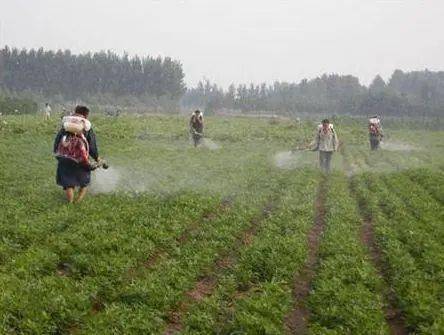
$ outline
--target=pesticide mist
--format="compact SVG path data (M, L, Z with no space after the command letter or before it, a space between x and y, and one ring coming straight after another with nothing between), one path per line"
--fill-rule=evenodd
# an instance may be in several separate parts
M306 166L313 165L315 156L313 153L305 151L295 151L297 152L289 151L277 152L273 157L273 162L275 166L281 169L290 169L288 170L299 168Z
M121 178L120 170L114 167L111 167L106 170L98 169L93 172L91 190L91 192L95 194L104 193L111 193L116 191L119 185L119 182Z
M202 144L204 147L210 150L216 150L220 148L220 145L219 145L210 139L206 138L204 138Z
M381 149L389 151L409 151L418 150L419 148L415 146L408 143L396 141L384 141L380 143Z

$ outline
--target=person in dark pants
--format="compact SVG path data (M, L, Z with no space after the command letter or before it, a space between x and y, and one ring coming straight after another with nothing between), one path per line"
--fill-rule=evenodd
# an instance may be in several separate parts
M95 134L88 119L89 113L89 109L84 106L77 106L73 115L63 119L63 126L56 136L54 143L54 153L58 161L56 177L56 181L58 185L62 186L65 191L67 199L69 203L82 201L87 192L87 188L91 180L91 168L88 159L90 155L97 163L100 160L96 142ZM75 187L80 187L77 196L74 200Z
M383 135L380 120L378 116L375 116L369 119L369 124L368 128L369 130L369 135L370 147L372 151L379 149L380 145L380 143L383 139Z
M319 151L319 158L320 166L321 170L325 173L329 173L331 170L331 161L333 153L337 150L338 144L338 139L335 131L332 124L330 123L328 119L324 119L318 127L315 139L315 149Z
M190 132L193 140L194 146L196 147L200 144L203 137L204 124L203 123L203 117L202 113L198 110L196 110L192 115L189 124L190 128Z

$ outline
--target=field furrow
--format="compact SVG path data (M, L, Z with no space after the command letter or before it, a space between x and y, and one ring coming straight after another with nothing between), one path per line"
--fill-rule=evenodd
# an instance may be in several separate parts
M366 251L359 238L362 224L357 209L357 204L350 193L348 179L340 175L332 175L329 182L326 201L325 232L320 244L319 267L313 283L312 290L308 298L310 310L309 328L311 333L318 334L333 333L388 334L389 330L383 312L382 284L376 270L371 263Z
M436 254L432 244L427 244L428 236L424 236L424 232L418 224L410 224L411 220L404 216L397 217L389 216L381 205L386 203L388 199L383 195L388 195L389 193L380 178L372 175L366 175L359 178L359 183L357 189L365 204L367 212L371 217L375 228L376 243L382 252L384 264L386 264L387 281L397 298L398 305L405 315L408 329L415 332L427 334L438 333L443 324L441 309L443 305L443 294L444 290L441 272L435 268L442 266L442 262L437 259L441 254ZM392 206L389 213L397 209ZM405 231L409 237L403 237ZM402 207L402 203L398 202L398 206Z

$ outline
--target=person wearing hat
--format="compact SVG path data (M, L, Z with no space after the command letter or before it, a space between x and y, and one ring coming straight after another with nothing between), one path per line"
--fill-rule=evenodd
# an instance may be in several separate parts
M337 150L338 146L338 139L335 131L332 125L328 119L324 119L318 127L314 142L315 142L315 150L319 150L319 161L321 170L325 173L329 173L331 170L331 161L333 153Z
M197 147L200 143L203 137L203 131L204 127L203 120L203 116L200 110L196 110L192 115L189 124L190 128L190 132L193 140L194 146Z

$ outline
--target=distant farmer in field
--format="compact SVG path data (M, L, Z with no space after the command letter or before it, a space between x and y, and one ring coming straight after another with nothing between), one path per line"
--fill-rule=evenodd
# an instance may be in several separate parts
M44 118L45 120L49 120L50 119L52 110L49 104L50 103L46 103L45 105L44 112Z
M89 161L89 155L97 162L99 162L99 156L94 133L90 121L88 120L89 110L86 106L77 106L73 115L62 117L62 127L55 138L54 147L54 153L58 161L56 180L57 184L64 188L68 202L80 202L85 196L91 177L91 171L93 168ZM79 191L74 201L74 192L76 187L79 187Z
M383 137L382 129L380 119L377 115L370 118L368 127L369 133L370 146L371 150L377 150L379 147Z
M190 132L193 140L194 146L197 147L200 143L203 137L203 132L204 126L203 121L203 117L202 113L198 110L196 110L192 115L189 124L190 128Z
M64 107L62 107L62 110L60 116L63 120L63 117L71 115L71 111L68 110Z
M320 167L323 172L328 173L331 171L331 161L333 152L337 150L339 142L335 131L332 125L328 119L324 119L320 125L318 126L314 142L315 146L314 150L319 150L319 157Z

